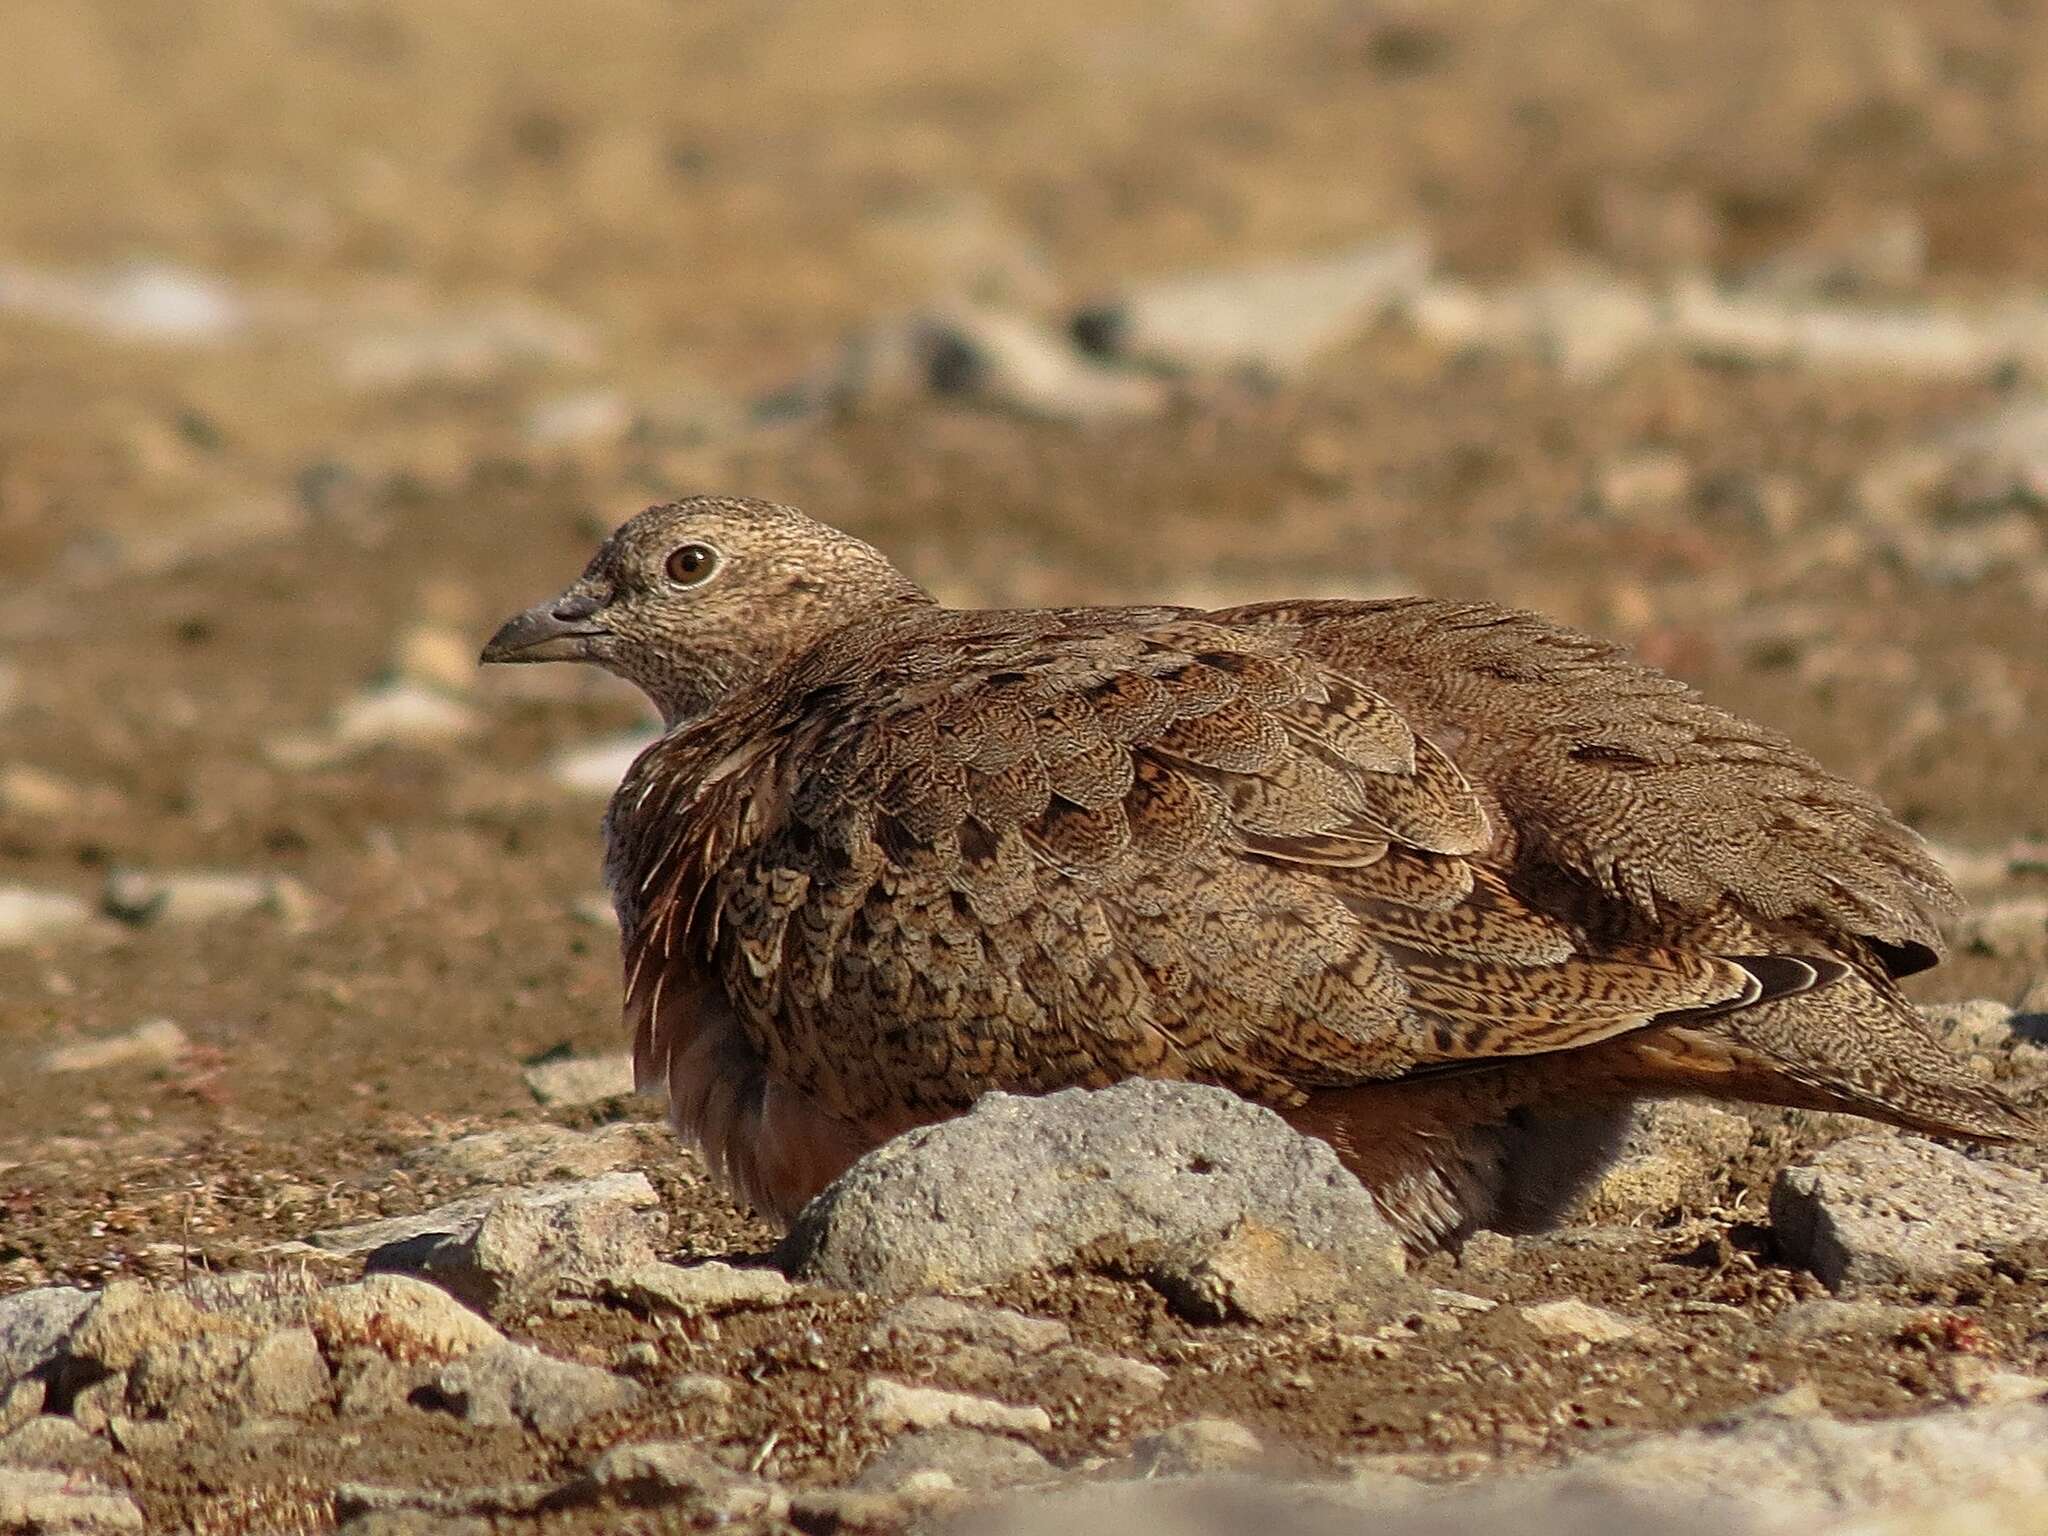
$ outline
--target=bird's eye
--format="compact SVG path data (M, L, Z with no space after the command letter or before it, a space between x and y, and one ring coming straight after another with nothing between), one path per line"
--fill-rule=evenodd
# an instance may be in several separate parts
M717 551L707 544L692 542L678 547L667 558L665 568L668 578L677 585L687 587L699 586L708 581L718 568L720 558Z

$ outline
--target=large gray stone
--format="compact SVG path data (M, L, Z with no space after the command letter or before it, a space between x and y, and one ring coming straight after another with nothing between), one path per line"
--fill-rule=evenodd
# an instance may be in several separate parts
M374 1354L403 1364L453 1361L506 1343L504 1336L486 1320L431 1283L404 1275L379 1273L358 1283L330 1289L311 1310L311 1328L325 1355L333 1362L357 1354Z
M34 1468L0 1467L0 1531L42 1533L135 1533L145 1529L142 1511L127 1493L78 1477L71 1472Z
M1654 1499L1680 1517L1704 1518L1727 1511L1753 1514L1788 1532L1812 1531L1828 1518L1938 1506L1953 1499L1991 1495L2048 1498L2048 1406L2006 1403L1885 1422L1844 1423L1813 1415L1756 1415L1723 1430L1690 1430L1651 1438L1610 1455L1589 1457L1561 1471L1505 1484L1508 1491L1539 1499L1564 1487Z
M1015 1405L977 1396L935 1388L909 1385L881 1377L871 1377L864 1388L863 1403L868 1418L885 1431L920 1430L953 1427L998 1433L1046 1433L1052 1428L1047 1410L1036 1405Z
M529 1346L509 1343L468 1355L437 1372L432 1380L432 1391L442 1406L467 1422L479 1426L523 1426L544 1437L558 1437L594 1415L629 1408L643 1395L639 1386L604 1369L555 1359Z
M798 1276L846 1288L896 1294L969 1288L1074 1262L1098 1244L1162 1251L1216 1236L1246 1217L1373 1280L1395 1280L1405 1265L1400 1239L1327 1144L1297 1133L1275 1114L1219 1088L1138 1079L1093 1093L1074 1089L1039 1098L989 1094L965 1117L900 1136L860 1160L802 1213L782 1253Z
M457 1232L424 1234L373 1251L365 1261L370 1269L419 1271L461 1299L486 1310L558 1295L598 1296L628 1276L656 1265L655 1241L665 1230L650 1183L638 1172L537 1189L511 1191L489 1203L474 1223Z
M1176 1314L1195 1322L1247 1321L1271 1324L1333 1299L1343 1291L1347 1273L1334 1259L1260 1223L1245 1220L1215 1239L1190 1244L1165 1258L1148 1272L1148 1281L1166 1297Z
M583 1477L565 1487L556 1498L565 1505L600 1503L638 1507L681 1506L708 1527L743 1521L775 1521L788 1510L788 1496L757 1478L731 1469L698 1446L682 1441L651 1441L618 1445L595 1460Z
M892 1490L923 1474L942 1473L958 1488L980 1490L1049 1481L1057 1475L1051 1463L1033 1447L1009 1435L953 1427L901 1433L863 1468L856 1483L862 1489Z
M1833 1144L1804 1164L1781 1172L1771 1194L1771 1217L1781 1257L1812 1270L1829 1288L1932 1280L1957 1271L1984 1267L1992 1255L2021 1242L2048 1239L2048 1181L2030 1172L1978 1160L1917 1137L1864 1136Z
M45 1369L60 1354L63 1341L96 1298L92 1292L64 1287L42 1287L0 1297L0 1393L18 1379Z
M538 1102L544 1105L574 1106L631 1094L634 1090L633 1066L629 1053L615 1053L597 1057L570 1058L537 1063L526 1068L522 1076Z
M1433 258L1426 237L1408 233L1329 255L1271 263L1235 271L1198 274L1143 284L1116 301L1084 313L1075 324L1086 343L1118 357L1173 371L1247 369L1275 379L1294 374L1321 353L1361 335L1389 310L1415 297L1428 278Z
M66 1352L75 1360L114 1374L130 1370L145 1355L214 1335L247 1339L251 1331L232 1320L201 1312L186 1297L173 1291L153 1289L139 1281L115 1281L99 1292L71 1334Z
M0 886L0 948L25 947L42 943L91 922L92 910L85 901L68 893L10 884Z
M607 1281L607 1292L648 1313L693 1315L785 1305L802 1294L779 1271L762 1268L740 1268L715 1260L688 1266L654 1262L614 1273Z

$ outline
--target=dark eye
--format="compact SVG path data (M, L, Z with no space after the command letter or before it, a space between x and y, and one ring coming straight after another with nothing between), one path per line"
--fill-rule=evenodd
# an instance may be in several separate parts
M709 545L692 542L678 547L668 556L665 566L666 574L671 581L681 586L698 586L709 580L719 566L719 553Z

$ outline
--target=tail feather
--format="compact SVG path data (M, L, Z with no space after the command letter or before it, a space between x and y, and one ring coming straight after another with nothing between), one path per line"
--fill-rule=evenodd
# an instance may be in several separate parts
M1785 1003L1768 1003L1686 1027L1745 1056L1742 1093L1760 1097L1756 1069L1784 1081L1783 1102L1807 1102L1810 1094L1828 1105L1922 1132L2001 1142L2041 1140L2045 1131L2039 1114L2013 1100L1934 1039L1910 1005L1890 989L1854 971Z

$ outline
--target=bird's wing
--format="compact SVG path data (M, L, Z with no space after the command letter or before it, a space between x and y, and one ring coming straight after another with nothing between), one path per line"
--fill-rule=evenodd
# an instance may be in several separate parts
M1808 927L1840 943L1864 940L1893 976L1925 969L1943 953L1942 923L1958 914L1961 899L1925 845L1864 789L1831 773L1780 735L1709 705L1684 684L1635 663L1617 648L1525 613L1421 598L1373 603L1271 604L1214 615L1234 626L1275 627L1328 667L1369 677L1412 718L1459 739L1458 759L1484 786L1517 835L1517 864L1527 872L1546 868L1582 885L1595 904L1607 903L1653 925L1730 910L1754 924Z
M943 666L912 663L809 698L776 739L675 812L688 827L639 879L655 896L627 943L638 994L679 954L703 954L770 1069L851 1120L957 1108L991 1086L1031 1092L1147 1074L1217 1081L1268 1101L1293 1102L1315 1087L1394 1077L1430 1067L1578 1047L1661 1019L1732 1007L1814 981L1813 970L1642 943L1600 942L1535 903L1494 856L1504 839L1494 811L1456 765L1379 692L1302 650L1282 630L1175 617L1000 637Z

